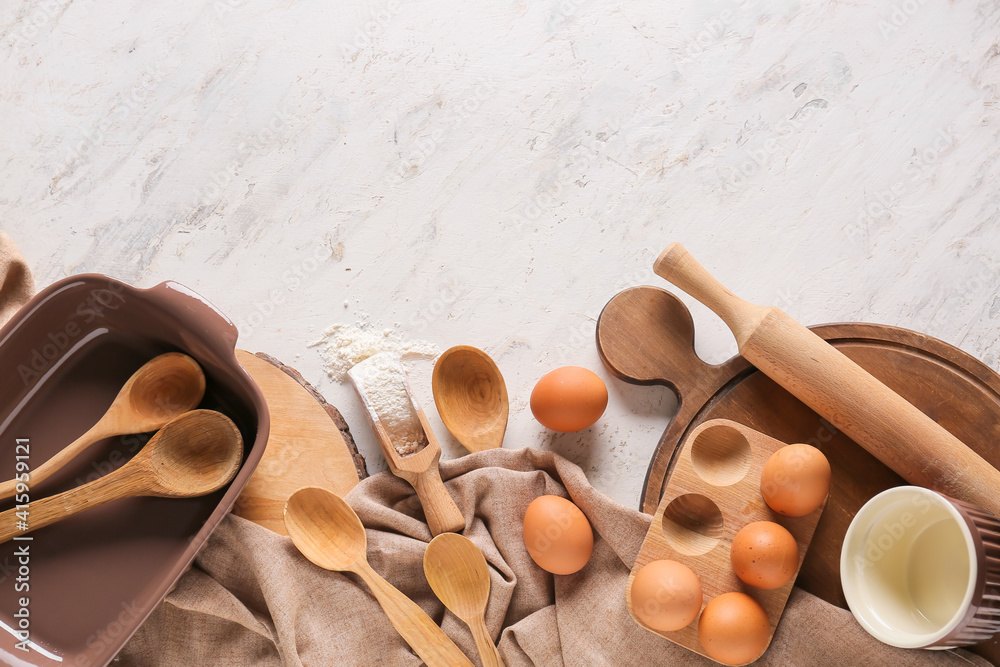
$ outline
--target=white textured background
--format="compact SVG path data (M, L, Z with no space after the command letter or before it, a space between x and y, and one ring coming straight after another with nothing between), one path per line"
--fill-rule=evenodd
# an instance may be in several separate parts
M146 287L173 278L204 294L241 326L241 347L266 351L299 368L346 415L373 472L385 467L352 389L325 379L317 351L305 347L329 324L362 320L446 347L463 342L491 351L506 377L513 407L506 445L551 447L583 465L596 487L635 507L650 454L675 405L667 389L624 386L603 371L593 341L595 318L609 298L626 285L664 283L651 274L652 259L669 241L680 240L726 284L749 300L780 306L805 323L869 320L927 331L998 367L1000 200L998 92L1000 7L995 0L848 2L513 0L460 3L441 0L180 0L166 4L124 0L17 0L0 4L0 225L22 246L42 286L74 272L103 272ZM542 430L526 408L531 387L542 373L565 363L589 366L608 380L612 401L603 419L586 433L555 436ZM701 355L718 363L736 351L729 333L705 308L694 306ZM447 458L464 451L438 426Z

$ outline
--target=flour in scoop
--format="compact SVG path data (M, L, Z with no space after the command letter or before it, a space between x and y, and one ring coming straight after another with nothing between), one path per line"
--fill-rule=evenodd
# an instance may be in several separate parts
M380 352L350 369L350 376L358 390L367 401L386 432L389 440L400 456L404 456L415 453L424 447L428 442L410 398L405 389L403 370L400 357L392 352Z

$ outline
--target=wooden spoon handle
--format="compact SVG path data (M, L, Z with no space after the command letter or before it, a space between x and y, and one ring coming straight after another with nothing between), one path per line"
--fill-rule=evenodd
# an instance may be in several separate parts
M465 519L442 481L437 465L433 465L424 471L411 474L410 481L420 499L432 536L447 532L460 532L465 526Z
M353 571L361 577L369 587L394 627L421 659L430 667L474 666L456 645L419 606L374 571L366 561L360 560L355 563Z
M91 445L105 438L116 434L107 432L102 419L82 435L42 464L29 473L29 483L33 486L38 484L50 477L61 469L68 463ZM15 479L0 483L0 500L13 497L16 493L18 480Z
M480 657L483 667L505 667L504 663L495 644L494 643L482 616L480 616L468 624L474 638Z
M118 475L113 472L92 482L53 496L30 502L26 508L16 508L0 513L0 543L4 543L16 536L28 533L102 504L135 494L134 485L129 484L126 475Z
M438 464L440 457L441 449L431 426L414 395L407 375L404 369L404 385L428 442L422 454L426 456L430 454L431 460L423 470L410 470L405 477L412 485L421 501L430 530L433 536L447 532L459 532L465 527L465 519L441 480Z

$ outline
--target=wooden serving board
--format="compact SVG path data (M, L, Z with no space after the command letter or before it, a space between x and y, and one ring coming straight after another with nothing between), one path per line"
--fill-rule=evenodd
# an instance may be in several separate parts
M627 289L611 299L597 321L597 346L604 363L616 377L634 384L669 386L678 395L678 409L656 447L647 473L641 509L651 514L656 511L679 444L700 424L715 417L734 420L786 443L809 443L822 449L831 463L833 477L830 497L796 584L830 603L847 608L840 584L839 558L845 532L856 512L869 499L886 488L905 484L904 480L739 356L719 365L707 365L694 352L694 324L686 305L667 290L646 286ZM1000 374L955 347L924 334L885 325L850 323L813 326L812 330L947 429L997 468L1000 464ZM995 663L1000 661L1000 641L996 638L973 649Z
M237 349L237 358L261 389L267 402L271 420L270 433L264 455L234 506L234 513L282 535L287 535L283 519L285 502L294 491L305 486L321 486L342 497L367 475L364 458L359 453L345 421L339 411L325 400L297 371L262 353L254 354Z
M760 478L765 463L771 455L786 444L738 423L721 418L702 423L683 444L666 488L629 577L625 593L627 607L635 620L647 629L706 657L698 635L698 620L676 632L660 632L645 626L633 611L631 593L633 580L640 569L652 561L666 559L681 562L693 570L701 582L705 603L724 593L735 591L744 592L759 602L767 614L773 635L794 583L795 576L779 589L765 590L743 584L732 570L729 550L737 532L747 524L756 521L772 521L786 528L795 538L799 550L798 573L823 510L822 506L804 517L793 518L780 515L769 508L760 494Z

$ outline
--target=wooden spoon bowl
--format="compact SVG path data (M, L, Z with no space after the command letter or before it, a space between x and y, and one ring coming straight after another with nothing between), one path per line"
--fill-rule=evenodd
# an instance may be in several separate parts
M289 536L295 545L306 558L320 567L328 570L343 571L349 569L360 559L365 559L367 544L363 524L349 505L334 494L319 487L306 487L297 491L289 497L285 507L284 519Z
M472 667L472 664L454 643L421 608L372 569L366 558L366 536L364 526L351 507L334 493L319 487L305 487L295 492L287 501L284 516L287 532L296 548L311 562L327 570L354 572L365 582L400 635L429 667Z
M204 373L197 362L188 355L174 352L160 355L144 365L128 380L119 396L127 397L126 408L133 426L139 432L158 428L175 417L197 407L204 395L206 384Z
M457 617L469 626L477 646L484 667L502 667L503 663L484 621L484 616L489 599L491 582L487 563L481 551L471 540L454 533L445 533L434 537L425 551L423 564L425 575L431 588L444 605Z
M509 404L506 386L501 372L490 356L480 349L464 344L447 349L438 359L433 370L432 387L436 405L442 420L450 432L471 452L501 447L508 420Z
M186 413L170 422L151 439L149 444L135 458L142 461L150 479L159 484L159 495L174 497L190 497L202 495L219 489L234 477L242 462L242 438L235 424L221 413L208 410L195 410Z
M488 601L490 589L490 580L487 563L481 552L472 541L456 533L446 533L436 537L428 544L423 561L425 575L431 588L444 605L462 620L480 615L485 611Z

